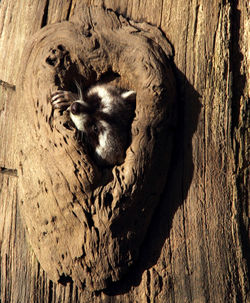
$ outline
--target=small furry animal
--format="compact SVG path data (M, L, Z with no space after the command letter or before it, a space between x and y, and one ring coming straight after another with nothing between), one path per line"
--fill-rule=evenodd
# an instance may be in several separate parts
M91 87L84 93L77 83L78 95L68 91L59 90L52 94L51 102L53 107L62 110L68 110L71 119L77 129L78 137L81 141L87 145L90 154L99 165L104 165L108 166L120 164L124 161L125 152L130 140L130 127L135 114L135 105L136 95L135 91L125 91L114 86L106 84L98 84Z

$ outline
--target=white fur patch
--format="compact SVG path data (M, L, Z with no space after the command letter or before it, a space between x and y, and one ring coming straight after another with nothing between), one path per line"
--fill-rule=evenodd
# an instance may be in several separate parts
M95 87L91 88L88 94L89 95L97 94L101 99L104 98L109 97L109 95L110 95L108 90L104 86L96 85L98 86L93 86Z
M85 131L84 123L85 124L87 119L87 115L83 114L79 115L73 115L70 111L70 117L73 122L78 130L83 131Z
M125 99L126 99L132 95L135 95L137 93L135 91L131 90L129 91L123 92L121 95L122 98Z
M110 113L110 112L112 108L113 99L112 96L108 90L108 89L102 86L96 86L91 89L90 90L88 94L90 96L94 94L96 94L100 97L103 108L102 111L105 113Z
M109 132L107 128L108 128L108 124L104 121L100 121L100 122L105 129L102 133L99 134L98 139L99 143L96 148L96 153L101 157L103 157L107 150L108 142L108 134Z

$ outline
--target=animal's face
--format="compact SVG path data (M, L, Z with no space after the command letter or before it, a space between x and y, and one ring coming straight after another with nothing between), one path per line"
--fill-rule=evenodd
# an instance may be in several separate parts
M84 138L90 149L98 159L101 162L109 164L121 163L123 159L129 135L130 125L134 115L135 97L135 91L129 91L123 92L117 88L105 85L97 85L90 89L84 97L80 92L80 99L73 102L70 107L70 116L77 129L84 133Z

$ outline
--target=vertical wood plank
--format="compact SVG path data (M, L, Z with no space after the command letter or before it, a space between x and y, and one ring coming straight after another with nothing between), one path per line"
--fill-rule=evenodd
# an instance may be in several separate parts
M52 283L40 267L25 238L25 232L19 216L16 196L18 181L16 170L19 161L15 159L15 122L18 118L15 111L15 86L18 76L18 68L25 39L46 24L66 20L72 11L76 1L61 0L51 1L24 1L2 0L0 4L0 197L1 302L8 302L243 302L247 296L247 276L246 245L248 224L247 201L247 187L248 179L246 147L247 100L249 96L249 75L247 79L250 64L249 49L249 16L245 0L232 1L176 0L167 0L141 1L137 0L117 1L85 1L97 5L103 5L137 21L146 21L161 27L175 49L175 61L179 92L179 121L176 140L176 151L173 161L172 171L161 203L156 211L146 240L142 248L137 270L110 294L81 292L73 285L61 286Z

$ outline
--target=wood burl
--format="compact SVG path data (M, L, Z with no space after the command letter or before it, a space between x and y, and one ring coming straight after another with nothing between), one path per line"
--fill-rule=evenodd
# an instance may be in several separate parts
M47 273L50 279L64 283L73 281L80 287L92 291L105 289L122 278L133 263L136 267L136 261L154 211L164 187L170 161L175 121L175 81L171 66L172 56L172 48L159 29L146 23L138 23L126 19L112 11L97 7L89 7L79 4L70 20L44 27L27 41L24 51L17 90L18 96L18 142L19 181L18 196L21 214L27 233L27 237L42 267ZM84 91L99 82L117 86L125 91L136 91L136 100L133 119L129 128L131 138L126 148L123 161L116 165L100 166L91 156L87 145L76 139L76 128L70 124L70 119L66 110L59 110L52 106L51 97L55 91L60 90L77 94L76 81Z

